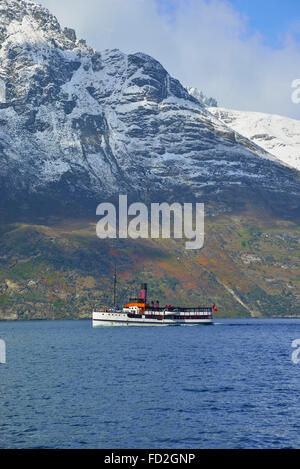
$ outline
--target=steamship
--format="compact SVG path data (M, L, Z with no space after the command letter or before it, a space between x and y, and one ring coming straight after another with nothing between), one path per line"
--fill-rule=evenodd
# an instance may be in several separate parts
M103 308L93 311L92 319L93 327L106 326L164 326L189 325L212 324L213 320L213 311L218 311L215 305L210 306L182 307L167 305L161 307L159 302L147 302L147 284L142 284L139 298L130 298L128 303L121 309L117 307L107 309Z

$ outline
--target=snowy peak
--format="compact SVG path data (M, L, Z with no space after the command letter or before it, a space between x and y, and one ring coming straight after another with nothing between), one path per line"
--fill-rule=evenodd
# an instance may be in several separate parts
M77 47L84 47L85 41L77 41L75 31L68 28L62 30L58 21L47 9L36 3L30 1L18 0L1 0L0 5L1 24L0 35L0 44L1 48L16 47L21 47L27 44L38 49L44 47L46 42L48 46L71 50Z
M255 112L238 111L212 107L208 110L226 125L263 148L268 152L274 155L282 162L300 171L300 121L281 116Z
M197 88L192 87L188 87L186 88L188 92L191 96L192 96L198 101L202 104L209 107L216 107L219 105L218 104L215 98L205 96L203 92L198 90Z

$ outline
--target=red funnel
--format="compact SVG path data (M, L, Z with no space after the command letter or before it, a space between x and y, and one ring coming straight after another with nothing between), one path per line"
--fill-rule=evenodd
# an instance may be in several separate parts
M141 290L140 297L142 301L146 303L147 297L147 285L146 283L141 285Z

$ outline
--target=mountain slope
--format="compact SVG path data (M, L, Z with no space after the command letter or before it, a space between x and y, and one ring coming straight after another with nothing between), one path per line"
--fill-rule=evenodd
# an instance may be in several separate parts
M62 31L56 19L45 9L29 1L1 0L0 73L5 92L0 105L0 155L3 162L0 169L1 203L4 211L8 201L29 200L31 204L53 201L54 207L67 201L80 205L86 201L92 207L102 197L113 197L122 191L144 200L189 200L196 199L219 206L217 210L225 211L252 199L255 206L259 194L261 204L284 211L289 197L291 213L296 213L300 197L300 186L297 174L278 163L277 159L234 131L214 117L154 59L142 53L126 55L118 50L109 50L99 53L86 46L85 41L77 41L75 31L68 29Z
M255 112L240 111L230 110L222 108L212 107L208 107L209 111L226 125L255 143L267 151L275 156L284 163L300 171L300 121L282 116Z
M95 235L95 225L81 220L66 220L49 226L18 223L0 226L0 319L61 318L91 317L92 308L112 304L114 266L117 261L118 279L118 301L122 304L131 296L135 295L142 280L148 282L150 299L160 299L161 303L189 305L202 303L217 304L219 316L299 316L300 310L300 226L293 223L249 216L220 215L206 220L206 240L203 250L185 251L182 240L98 240Z

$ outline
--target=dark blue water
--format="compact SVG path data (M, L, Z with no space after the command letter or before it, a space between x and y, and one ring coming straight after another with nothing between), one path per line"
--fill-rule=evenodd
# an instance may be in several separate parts
M291 342L300 336L300 320L218 320L215 326L155 328L105 328L91 329L91 321L17 322L0 322L0 338L7 342L7 365L0 364L0 447L5 448L278 448L300 448L300 366L291 362Z

